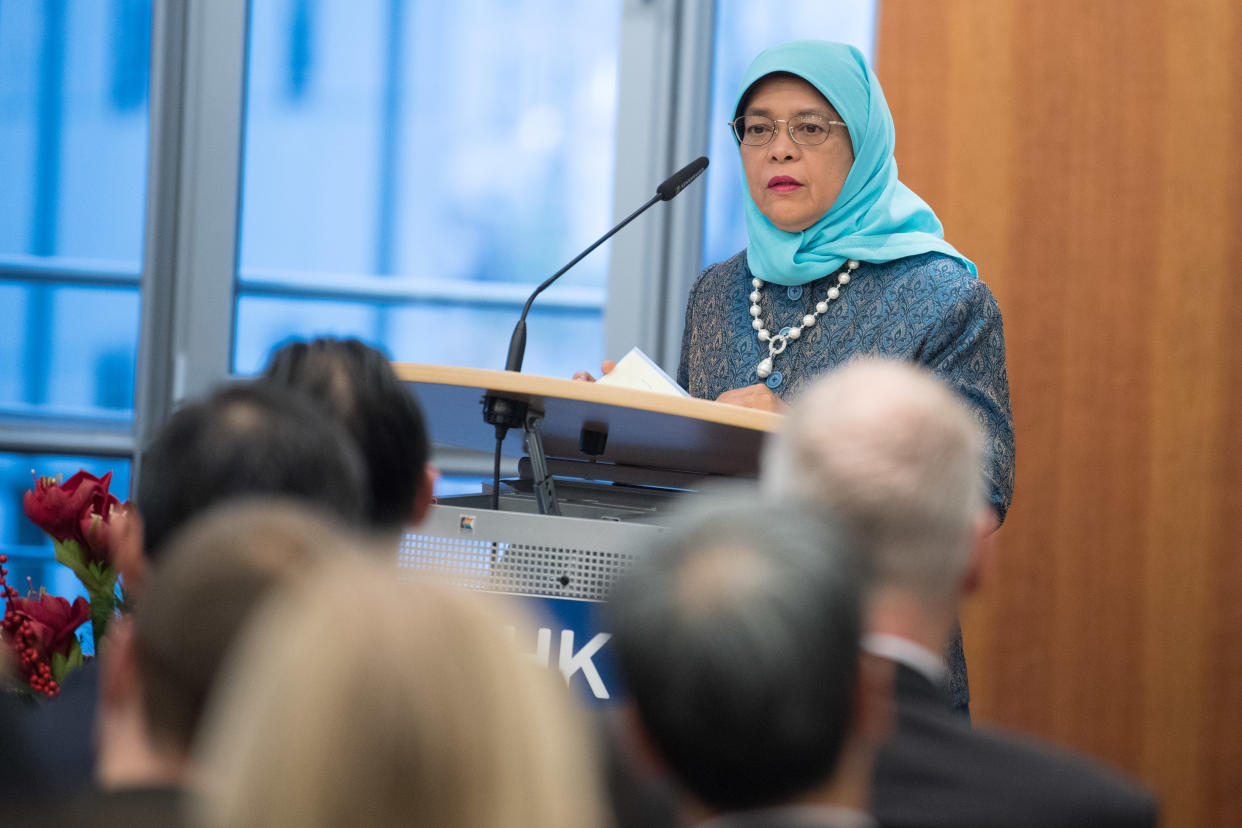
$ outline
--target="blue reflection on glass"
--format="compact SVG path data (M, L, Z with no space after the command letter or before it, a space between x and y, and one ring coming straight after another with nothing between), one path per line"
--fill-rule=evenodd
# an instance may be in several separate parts
M0 411L94 417L112 420L126 419L132 415L136 351L139 322L139 294L134 288L95 288L0 282L0 330L25 331L26 337L0 337ZM31 319L33 306L44 320L35 326Z
M361 302L245 296L239 300L234 372L245 376L259 372L276 346L293 337L308 339L317 336L355 337L380 344L395 361L454 365L500 369L504 366L509 337L520 309L505 307L473 307L445 304L429 304L383 307ZM592 309L568 309L536 305L528 317L528 343L523 371L530 374L568 378L577 370L597 366L603 357L600 311ZM374 335L380 328L387 333L382 338Z
M148 58L151 0L69 4L64 0L0 3L0 178L5 196L0 199L0 252L123 262L137 271L141 257L146 179Z
M456 4L402 3L389 0L323 0L316 2L251 4L241 264L243 282L254 270L400 274L447 280L539 282L609 225L615 152L617 58L621 17L619 0L570 5L549 0L470 0ZM580 284L604 284L606 258L585 261L575 275Z
M761 50L794 39L819 39L849 43L859 48L870 62L874 46L876 19L876 0L816 0L792 3L773 0L717 0L715 58L713 71L710 125L710 156L713 162L706 172L707 183L703 261L704 266L730 257L745 247L747 242L742 203L742 177L736 142L727 125L734 115L732 111L746 67Z

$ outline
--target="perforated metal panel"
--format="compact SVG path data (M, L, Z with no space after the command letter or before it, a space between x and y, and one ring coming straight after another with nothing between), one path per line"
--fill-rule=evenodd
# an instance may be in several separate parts
M662 527L573 518L471 510L436 505L419 532L406 534L400 547L399 566L435 574L456 585L489 591L599 601L605 600L612 584L654 536L664 531Z

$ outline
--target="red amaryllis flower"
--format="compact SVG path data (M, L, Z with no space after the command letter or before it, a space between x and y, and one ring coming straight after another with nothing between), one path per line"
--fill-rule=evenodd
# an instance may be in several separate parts
M97 561L104 564L111 564L112 559L111 538L111 521L115 514L129 508L129 503L122 504L117 497L107 492L105 488L98 488L94 493L81 515L79 522L79 536L86 552L88 561Z
M69 671L82 663L80 646L74 634L75 630L90 618L91 606L84 598L78 597L72 605L64 598L41 593L38 598L18 598L6 584L7 607L0 625L1 637L12 647L19 675L33 691L54 698L60 691L59 683Z
M90 604L84 597L77 597L72 605L63 597L43 593L37 598L10 598L10 609L17 621L24 620L29 622L30 630L41 653L46 659L55 653L68 656L76 640L75 633L76 629L90 619Z
M100 479L83 470L62 483L52 477L39 478L34 489L26 492L23 501L24 510L28 518L42 529L56 541L81 540L80 519L84 510L97 492L101 490L106 494L111 478L111 470Z

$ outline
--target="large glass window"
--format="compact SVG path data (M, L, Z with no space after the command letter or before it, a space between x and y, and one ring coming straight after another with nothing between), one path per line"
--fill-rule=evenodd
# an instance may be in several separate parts
M0 241L0 326L11 334L0 339L0 413L71 415L126 419L132 414L146 170L150 0L114 0L108 3L70 3L65 0L0 2Z
M703 266L731 257L747 245L742 196L743 181L736 143L727 125L733 115L733 108L745 70L755 56L764 49L790 40L817 39L849 43L857 47L871 60L874 48L876 15L876 0L823 0L795 3L772 0L718 0L712 88L710 156L713 162L707 171L707 201L703 247Z
M240 374L257 370L273 346L291 336L350 334L382 345L397 360L503 368L509 332L529 291L608 227L612 209L620 1L568 5L554 0L467 0L450 4L371 0L295 0L251 5L240 267L233 366ZM552 296L541 297L530 331L526 371L563 376L601 359L606 255L601 252L581 263Z

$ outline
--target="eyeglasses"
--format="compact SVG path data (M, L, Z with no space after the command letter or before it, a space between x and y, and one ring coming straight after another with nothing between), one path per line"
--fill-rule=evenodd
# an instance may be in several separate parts
M797 116L789 120L779 119L775 120L762 116L754 115L740 117L729 123L737 139L741 144L749 146L762 146L771 142L775 137L777 123L784 123L792 140L801 145L813 146L824 143L830 135L832 125L847 127L844 122L813 114Z

